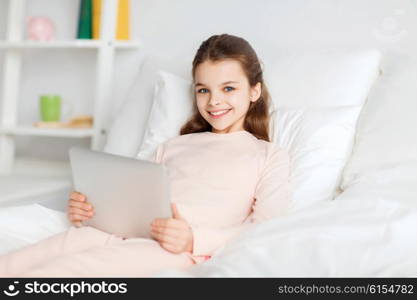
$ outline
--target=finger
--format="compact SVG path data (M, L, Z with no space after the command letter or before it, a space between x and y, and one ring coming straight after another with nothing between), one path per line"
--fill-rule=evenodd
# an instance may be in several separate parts
M71 199L69 199L68 204L70 206L80 207L80 208L85 204L82 202L77 200Z
M70 198L75 200L78 201L83 202L85 201L87 197L84 195L76 191L71 193Z
M75 207L69 207L68 209L69 213L75 214L79 214L84 216L88 216L90 217L94 215L96 213L93 211L86 211L86 210Z
M178 240L175 238L171 236L167 235L164 234L156 231L151 230L151 234L154 238L160 242L169 243L174 244L172 245L176 245L178 244Z
M177 219L181 219L181 217L178 211L177 207L175 203L172 203L171 205L173 216L173 218Z
M78 200L79 196L79 193L75 191L74 191L72 192L71 192L69 197L71 198L69 199L73 199Z
M152 221L151 226L153 226L165 228L172 228L183 229L188 228L188 223L184 222L184 220L174 219L166 219L162 221L153 222Z
M74 213L70 211L68 211L68 214L69 218L76 218L81 220L81 219L85 220L89 219L93 217L93 215L91 216L81 214L77 213Z
M82 222L75 222L74 225L79 228L80 227L82 227Z
M161 243L161 246L168 251L173 253L176 254L183 252L176 246L169 243Z
M82 209L86 211L93 211L94 209L94 207L88 202L85 203L73 200L70 200L69 202L69 206L72 207L76 207Z
M68 209L70 213L83 215L86 216L90 216L94 215L94 211L90 211L80 208L72 206L68 207Z
M180 213L177 207L177 204L176 203L172 203L172 207L174 214L174 218L180 220L185 220Z
M82 209L75 207L71 207L67 210L70 212L68 213L81 215L85 216L90 217L94 215L94 212L92 211L86 211Z
M92 217L86 216L85 216L77 214L70 214L69 216L70 220L75 221L82 221L90 219Z
M151 236L162 246L164 245L165 247L163 248L167 248L167 246L172 250L177 250L179 249L179 245L175 241L168 239L163 239L158 233L152 232L151 231Z
M179 229L171 228L152 227L151 230L153 232L164 235L168 236L177 240L177 239L181 239L185 235L183 231Z
M151 225L153 225L164 226L167 221L170 218L156 218L152 221Z
M72 224L76 226L84 225L83 224L83 220L74 220L76 221L71 221Z

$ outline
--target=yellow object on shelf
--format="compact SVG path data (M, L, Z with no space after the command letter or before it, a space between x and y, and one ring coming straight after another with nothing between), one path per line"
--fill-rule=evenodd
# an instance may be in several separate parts
M36 122L35 121L34 126L40 128L92 128L93 124L93 117L88 115L80 115L75 117L74 117L68 122Z
M130 40L130 25L129 4L129 0L118 0L118 7L116 25L116 29L115 40ZM102 0L93 0L93 7L92 11L93 19L92 23L93 31L93 39L100 39L100 27L102 16L101 12L102 8Z
M102 4L102 0L93 0L93 39L99 39L100 37L100 30L101 14Z
M129 40L129 0L119 0L118 5L117 27L116 28L116 39L119 40Z

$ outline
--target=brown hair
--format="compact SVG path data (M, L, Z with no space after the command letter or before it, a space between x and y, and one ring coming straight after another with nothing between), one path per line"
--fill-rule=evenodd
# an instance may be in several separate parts
M269 142L269 123L270 119L269 114L270 96L264 82L262 69L256 53L249 43L243 38L227 34L213 35L201 44L194 58L192 65L192 77L194 81L195 71L198 65L208 60L215 62L225 59L233 59L238 61L241 65L248 79L250 86L253 87L259 82L261 83L261 94L258 100L250 103L243 125L244 129L252 134L259 139L262 139ZM212 127L201 115L197 107L196 101L193 101L193 114L189 120L181 127L180 135L199 132L211 131Z

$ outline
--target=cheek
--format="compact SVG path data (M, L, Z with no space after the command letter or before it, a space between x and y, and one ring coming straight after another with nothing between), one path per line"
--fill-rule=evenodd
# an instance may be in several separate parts
M196 105L200 112L206 111L205 110L208 101L206 96L204 95L200 95L195 97Z
M204 108L205 106L201 101L197 101L196 104L197 104L197 108L201 115L202 114L203 114L205 110Z
M245 111L248 109L250 102L249 97L248 95L241 93L243 94L236 94L230 97L228 102L238 111Z

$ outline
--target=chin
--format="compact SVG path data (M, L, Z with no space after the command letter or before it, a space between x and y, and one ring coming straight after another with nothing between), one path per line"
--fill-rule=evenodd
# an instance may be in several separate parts
M230 124L229 126L219 127L212 126L212 131L223 131L221 132L226 131L230 128Z

